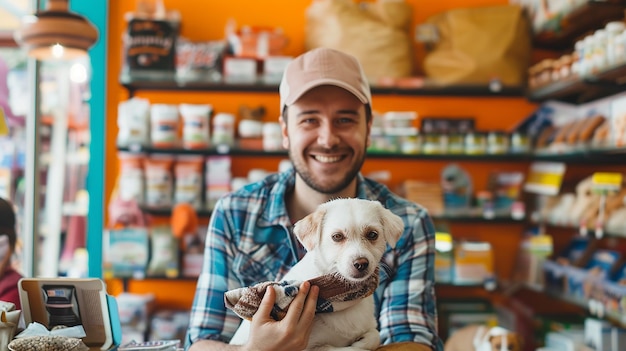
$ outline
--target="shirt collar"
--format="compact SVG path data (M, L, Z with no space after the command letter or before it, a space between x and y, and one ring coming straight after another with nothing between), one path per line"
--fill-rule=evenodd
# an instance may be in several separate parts
M293 189L295 185L295 170L291 167L289 170L278 173L272 186L262 214L257 225L260 228L275 226L282 226L286 228L291 228L292 224L289 218L284 199L287 192ZM357 176L357 198L367 199L375 196L360 172ZM269 232L264 230L260 230L255 233L254 238L255 242L268 242L269 238L266 237Z

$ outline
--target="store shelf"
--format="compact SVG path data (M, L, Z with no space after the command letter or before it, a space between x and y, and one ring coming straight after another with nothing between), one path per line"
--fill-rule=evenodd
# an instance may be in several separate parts
M278 82L266 82L261 79L248 81L214 81L202 80L186 81L169 78L150 79L146 78L133 78L123 75L120 79L120 83L128 90L131 96L137 91L196 91L219 92L237 92L248 93L252 92L271 93L278 93ZM421 87L410 88L390 86L371 86L372 94L384 95L429 96L456 96L479 97L524 97L524 87L518 86L503 86L496 84L490 85L486 84L478 85L452 85L444 86L426 83Z
M262 150L244 149L224 147L220 148L196 149L170 148L157 148L141 146L132 146L130 147L117 147L118 151L125 152L152 154L191 155L207 156L220 155L263 157L269 157L276 156L287 157L289 153L285 150L268 151ZM532 159L530 155L526 154L488 154L478 155L456 154L411 154L384 152L368 152L368 157L375 159L400 159L423 160L445 160L468 161L482 161L505 162L528 161Z
M158 217L167 217L171 216L172 212L172 207L162 208L154 208L146 206L140 206L142 211L147 214ZM212 210L208 209L196 209L196 213L198 217L203 218L207 218L211 216Z
M491 223L524 223L526 219L525 217L519 218L513 218L509 211L500 211L493 214L493 216L485 216L483 210L480 208L468 208L470 209L447 210L442 214L433 214L432 216L433 220L453 222L468 222Z
M552 228L556 230L560 229L565 230L569 230L573 233L579 233L579 234L591 237L595 237L595 229L587 229L582 232L580 227L573 225L568 225L560 223L553 223L549 221L543 221L542 225ZM626 240L626 232L616 232L604 231L602 237L616 238L619 240ZM539 221L531 221L535 225L539 225Z
M508 213L497 213L492 217L485 217L480 209L475 208L461 210L449 211L442 214L435 214L431 216L435 220L454 222L469 222L492 223L524 223L525 218L514 218ZM150 215L166 217L171 216L172 212L172 208L153 208L145 206L141 206L142 211ZM209 209L197 209L196 212L199 217L210 217L212 211Z
M626 315L620 313L616 311L604 311L597 313L600 311L594 311L589 307L594 303L601 303L597 301L590 300L586 300L578 299L572 296L549 290L550 289L543 289L539 288L538 292L542 292L551 297L570 304L581 308L585 310L592 315L599 318L605 319L623 328L626 327ZM536 286L531 288L537 290Z
M585 78L573 77L545 85L527 92L528 99L535 102L539 102L549 100L556 100L574 103L581 103L609 96L625 90L626 88L626 64L618 66Z
M534 47L539 48L553 50L563 50L572 49L576 40L590 31L600 28L610 21L619 20L623 19L626 6L626 2L621 0L597 1L591 0L565 15L557 17L550 22L546 24L546 29L534 35L533 42Z
M518 153L512 154L483 154L479 155L457 154L413 154L382 152L368 152L368 157L374 159L397 159L420 160L467 161L516 162L547 161L583 164L591 164L622 163L626 154L626 148L613 148L593 149L589 149L558 153L548 151L544 151L527 154ZM128 147L117 147L118 151L125 152L150 154L189 155L208 156L219 155L265 157L288 157L287 150L270 151L222 147L203 149L163 148L158 148L135 145Z
M117 147L118 151L125 152L149 154L189 155L206 156L224 155L237 156L269 157L274 156L286 157L288 154L286 150L281 150L271 151L247 149L232 148L227 146L215 147L204 149L165 148L156 148L137 145L126 147Z
M539 150L535 152L531 158L535 161L541 161L564 162L574 164L623 164L626 156L626 148L588 148L569 152L555 152L547 150Z

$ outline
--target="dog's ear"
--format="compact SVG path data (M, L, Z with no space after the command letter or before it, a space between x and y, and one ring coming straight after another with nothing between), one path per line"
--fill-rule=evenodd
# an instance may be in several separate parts
M295 223L293 230L294 233L298 239L308 252L312 250L317 246L321 237L321 232L322 224L326 211L324 208L318 208L316 211L308 215Z
M381 205L380 214L381 223L384 229L384 237L390 247L394 248L396 243L399 239L403 232L405 227L402 218Z

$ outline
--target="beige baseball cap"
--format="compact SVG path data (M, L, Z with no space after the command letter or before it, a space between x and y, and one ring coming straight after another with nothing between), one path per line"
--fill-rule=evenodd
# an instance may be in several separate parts
M357 97L362 103L371 105L371 93L368 81L358 60L354 57L338 50L327 48L315 48L297 57L289 63L285 70L279 87L281 112L287 106L291 105L312 88L323 85L333 85L345 89Z

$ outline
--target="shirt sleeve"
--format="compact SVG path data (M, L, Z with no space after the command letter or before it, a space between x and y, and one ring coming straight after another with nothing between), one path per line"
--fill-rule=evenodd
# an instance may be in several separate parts
M232 247L237 245L232 240L228 215L225 204L225 200L221 198L216 205L212 213L208 228L204 252L204 258L202 270L197 282L196 290L190 316L190 321L185 342L185 350L195 341L203 339L219 340L227 342L234 333L242 320L231 311L227 310L224 303L224 292L239 284L230 272L233 254Z
M398 242L396 248L390 251L390 256L385 260L395 267L386 284L380 287L380 312L379 317L381 340L383 344L411 341L432 346L433 350L443 350L443 344L437 333L437 318L434 279L435 229L431 219L425 210L420 208L416 215L405 216L405 223L407 227L403 236Z

